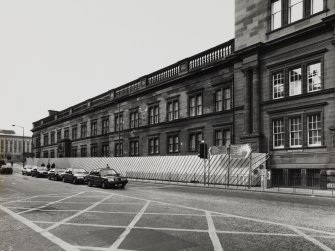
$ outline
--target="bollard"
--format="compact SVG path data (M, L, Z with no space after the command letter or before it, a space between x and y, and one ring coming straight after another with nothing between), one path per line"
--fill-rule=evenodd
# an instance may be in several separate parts
M314 193L314 178L312 176L312 196Z
M265 189L265 180L263 179L265 179L264 175L262 175L262 179L263 187L263 192Z
M279 175L277 178L277 183L278 191L279 193Z

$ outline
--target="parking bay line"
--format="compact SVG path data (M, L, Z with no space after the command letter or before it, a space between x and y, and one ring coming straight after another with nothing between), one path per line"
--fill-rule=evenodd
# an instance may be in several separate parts
M64 219L61 221L47 228L46 231L48 231L74 218L86 212L95 207L104 201L112 197L113 196L115 196L112 194L106 197L102 200L97 202L83 210L82 210L75 214L65 219Z
M126 228L125 230L118 238L113 244L110 248L109 250L117 250L120 245L130 232L131 230L139 220L142 216L145 211L149 205L151 201L149 200L147 200L147 201L140 211L139 212L133 219L130 223Z
M292 230L291 227L298 229L302 229L311 231L320 232L316 230L311 228L301 227L287 224L274 222L258 219L229 214L212 211L209 211L214 214L224 215L228 217L244 219L256 222L266 223L269 224L282 226ZM179 205L175 205L171 203L162 202L154 200L151 200L151 202L155 202L161 204L175 206L182 208L190 209L198 211L206 212L207 210L192 207ZM305 237L302 234L301 236L310 241L315 244L316 243L320 243L319 247L325 250L329 250L329 248L315 239L311 237L309 239L305 238L308 237L309 235L302 233L303 234L307 236ZM138 199L146 201L146 199L132 196L118 195L128 198ZM335 233L328 232L322 231L323 233L331 235L335 235ZM150 191L149 193L158 193L156 192ZM103 192L101 193L105 193L109 194L107 192Z
M21 214L36 210L36 209L40 209L44 207L47 207L48 206L64 200L67 199L74 197L80 194L84 193L86 192L82 192L75 194L64 198L53 202L50 202L42 206L29 209L30 210L23 211L17 214Z
M213 246L215 251L223 251L223 249L220 241L217 235L216 229L210 212L208 211L206 211L206 217L208 225L208 231L211 241L212 239Z
M32 222L1 205L0 204L0 209L15 219L24 224L36 232L41 234L43 236L55 244L67 251L79 251L79 250L68 243L59 238L48 232L46 232L41 228Z

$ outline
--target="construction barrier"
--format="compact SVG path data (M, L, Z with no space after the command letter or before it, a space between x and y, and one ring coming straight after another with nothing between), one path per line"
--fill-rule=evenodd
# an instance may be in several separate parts
M197 155L179 156L156 156L134 157L98 157L76 158L27 158L27 164L34 165L45 165L54 163L57 168L82 168L88 171L93 169L104 168L108 165L129 178L138 179L193 183L219 184L243 186L250 185L255 186L260 185L261 181L260 169L265 168L267 155L263 153L252 153L250 157L243 159L231 159L226 155L212 155L208 160L200 159Z

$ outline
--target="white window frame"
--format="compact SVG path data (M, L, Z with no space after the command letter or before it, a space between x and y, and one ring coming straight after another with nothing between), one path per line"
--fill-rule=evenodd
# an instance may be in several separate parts
M271 6L271 30L274 30L280 28L282 25L282 1L280 0L275 0L277 1L272 1ZM277 9L275 8L279 6L279 8Z
M304 0L289 0L288 5L288 23L292 23L297 21L303 19L304 15ZM300 11L301 16L297 16L293 21L292 18L292 12L295 11Z
M302 94L302 69L303 68L300 67L296 68L289 70L289 96L293 96ZM297 72L301 71L300 72L300 73Z
M273 95L273 99L277 99L284 98L285 96L285 89L284 76L283 72L279 72L277 73L273 73L272 76L272 83Z
M283 149L285 146L285 127L284 120L282 117L281 119L277 119L273 120L272 126L273 138L273 148L276 149ZM280 141L282 143L279 145L275 144ZM279 124L276 123L280 122L279 123Z
M303 139L303 134L302 136L303 131L302 124L302 120L301 116L296 116L298 117L291 117L289 120L289 139L290 147L293 148L298 148L302 147ZM296 141L299 143L298 145L296 142ZM292 143L293 140L293 145Z
M322 88L322 78L321 67L321 63L319 62L317 63L315 63L307 65L307 92L311 92L320 91ZM318 69L312 69L312 73L310 68L314 67Z
M312 115L308 115L307 117L307 121L308 139L308 146L321 146L322 144L322 132L321 115L319 114L314 114ZM312 140L315 138L320 139L316 142L318 143L310 143L310 140L314 141Z

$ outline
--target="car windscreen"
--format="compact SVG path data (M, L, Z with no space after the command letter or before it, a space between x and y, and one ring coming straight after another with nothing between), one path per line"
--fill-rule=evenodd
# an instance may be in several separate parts
M82 174L87 174L88 172L86 170L82 169L73 169L73 173Z
M101 177L102 176L108 176L115 175L113 176L118 175L120 175L113 169L103 169L105 170L100 170Z

